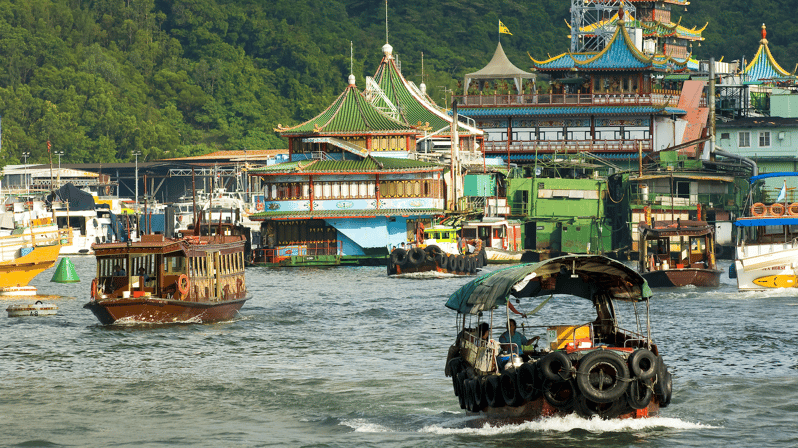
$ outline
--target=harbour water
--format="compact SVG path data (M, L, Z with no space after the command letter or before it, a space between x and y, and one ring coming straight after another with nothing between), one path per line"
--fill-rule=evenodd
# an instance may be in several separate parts
M385 267L310 269L247 269L247 285L252 296L234 321L215 324L100 326L90 311L83 310L94 268L94 257L72 257L82 283L67 285L49 283L52 268L31 282L60 307L58 316L31 318L0 318L0 446L189 446L413 447L630 446L662 447L685 446L798 446L798 338L794 327L798 319L798 290L740 294L726 275L718 289L687 288L655 291L652 307L654 337L674 375L672 404L656 419L616 421L585 420L577 417L551 418L523 424L496 427L465 417L443 372L447 349L454 339L455 313L443 307L447 296L469 278L420 279L387 277ZM3 311L10 303L26 303L28 299L0 300Z

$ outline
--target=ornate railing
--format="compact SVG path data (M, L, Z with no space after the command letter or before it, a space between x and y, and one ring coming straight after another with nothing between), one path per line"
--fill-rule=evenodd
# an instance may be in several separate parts
M454 96L460 107L526 106L549 106L554 107L596 105L628 105L676 107L679 101L680 91L674 90L659 90L645 94L621 93L601 94L487 94ZM706 105L705 98L702 98L702 106Z
M638 152L642 143L642 152L651 152L653 146L650 139L628 139L626 140L554 140L516 141L510 142L509 147L507 142L484 142L483 151L486 155L493 154L521 153L581 152L586 151L596 153L625 152Z

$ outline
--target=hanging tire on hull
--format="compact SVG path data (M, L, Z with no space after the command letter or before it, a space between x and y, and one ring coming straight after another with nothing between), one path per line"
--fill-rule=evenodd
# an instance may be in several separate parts
M549 354L539 361L538 365L542 375L546 379L553 382L564 381L570 378L572 368L572 364L569 358L563 353L559 351L556 351Z
M415 247L409 251L407 255L407 261L409 265L414 266L419 266L424 263L427 255L423 249Z
M525 400L532 401L540 397L541 393L541 382L535 364L524 363L517 369L518 381L518 386L521 397Z
M403 249L395 249L391 254L391 262L395 265L400 266L404 266L407 261L407 251Z
M646 408L652 399L654 394L653 387L653 382L650 378L645 380L635 380L630 383L627 393L627 402L630 407L637 410Z
M576 388L572 380L554 382L549 380L545 380L542 386L542 390L543 396L547 403L561 411L566 412L570 412L574 408L576 393Z
M665 364L662 356L658 356L658 369L654 386L654 391L658 398L660 407L665 408L670 404L672 396L672 377Z
M643 348L639 348L630 355L628 359L628 363L632 374L637 378L642 380L651 379L655 376L658 370L658 361L655 355L650 350Z
M487 377L485 385L485 396L489 407L500 407L505 405L505 401L502 394L501 389L500 375L491 375Z
M507 368L501 375L500 380L501 392L505 402L509 406L520 406L524 401L520 394L518 386L518 376L515 368Z
M437 254L435 257L435 261L438 266L441 270L447 270L448 266L448 258L446 254L440 253L442 254Z
M628 389L629 369L621 356L609 350L598 350L588 354L580 361L577 371L577 384L581 393L590 400L597 403L610 403L620 398Z
M575 411L582 417L588 419L594 416L598 416L603 419L610 419L615 418L628 411L627 405L625 400L618 400L608 403L597 403L590 400L583 395L579 395L575 401Z

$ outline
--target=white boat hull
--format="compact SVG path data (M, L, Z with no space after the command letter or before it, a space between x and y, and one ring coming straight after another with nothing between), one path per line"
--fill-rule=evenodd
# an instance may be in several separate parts
M6 310L9 317L17 317L40 316L56 315L58 307L55 305L37 302L36 304L18 305L10 305Z
M754 280L770 277L789 277L798 275L798 249L790 243L778 243L774 244L746 245L742 248L738 246L736 255L735 266L739 290L763 291L773 289L773 287L768 287L756 284Z

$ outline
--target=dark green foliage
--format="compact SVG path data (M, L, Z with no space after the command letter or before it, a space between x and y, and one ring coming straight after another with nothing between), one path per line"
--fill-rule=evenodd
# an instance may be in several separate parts
M22 151L32 152L31 162L47 161L46 141L51 140L54 150L65 150L64 162L111 162L133 159L132 152L141 151L145 160L198 154L223 149L267 149L285 147L285 142L272 131L278 124L293 125L311 118L323 110L344 89L350 69L350 40L354 45L353 71L361 90L365 85L365 77L375 74L385 39L385 2L369 0L73 0L0 0L0 114L2 118L2 163L20 162ZM408 79L420 84L424 52L424 80L432 97L443 106L465 74L482 68L490 59L496 46L499 19L514 33L500 36L509 59L521 69L530 70L529 54L539 59L568 50L568 0L465 2L423 1L389 3L389 39ZM703 47L693 49L700 58L725 56L727 61L745 56L749 61L757 49L761 22L767 22L771 51L784 68L790 71L798 60L798 44L793 41L797 25L791 22L788 1L696 0L685 13L674 7L674 21L684 13L683 25L690 27L710 21Z

